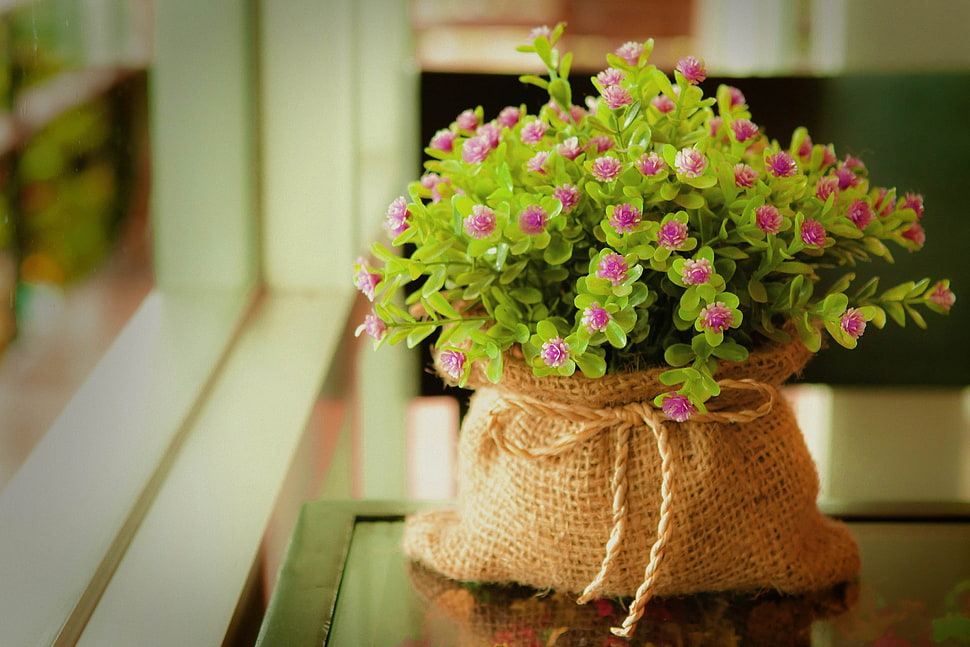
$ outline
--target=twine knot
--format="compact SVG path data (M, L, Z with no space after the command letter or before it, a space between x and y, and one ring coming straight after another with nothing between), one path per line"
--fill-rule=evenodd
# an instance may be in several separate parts
M748 423L769 413L777 396L776 388L768 384L747 379L743 380L721 380L718 384L723 389L752 392L763 401L755 408L730 409L731 404L744 401L743 397L727 398L723 395L718 398L721 408L694 415L688 423L676 423L646 402L633 402L615 406L596 408L579 403L562 403L542 400L522 394L503 394L490 412L488 431L495 444L508 454L529 460L560 455L604 432L613 431L614 461L611 483L612 495L612 526L599 571L578 598L577 603L584 604L598 597L619 558L629 521L627 498L629 483L628 467L631 436L635 428L645 425L654 434L661 463L661 501L656 539L651 548L643 579L622 625L611 629L616 636L631 637L653 593L654 586L673 528L671 523L674 506L675 466L679 464L679 444L670 442L671 426L693 423ZM562 418L579 424L578 430L555 439L546 446L529 447L509 439L497 420L500 409L515 410L531 415Z

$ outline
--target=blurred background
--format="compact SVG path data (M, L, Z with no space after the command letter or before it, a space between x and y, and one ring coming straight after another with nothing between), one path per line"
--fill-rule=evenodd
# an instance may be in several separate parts
M257 200L276 186L342 187L348 195L319 206L319 219L351 218L361 240L377 236L384 208L405 186L383 195L392 178L420 176L423 144L465 109L482 105L489 120L505 105L526 103L533 111L546 101L540 89L519 83L518 74L540 70L531 55L514 52L535 26L569 23L562 47L574 51L574 96L593 92L589 77L604 68L604 55L629 40L655 39L653 62L668 71L686 54L705 58L709 77L701 86L711 95L720 83L735 85L745 94L756 122L783 143L797 125L807 125L816 143L834 142L840 158L849 153L864 160L875 183L925 195L927 244L920 254L896 253L897 263L860 268L859 274L883 276L884 285L927 276L950 279L959 299L950 317L929 316L930 330L872 330L851 353L834 346L818 356L793 391L800 422L819 467L823 495L862 500L970 500L970 265L966 261L970 232L965 195L970 164L970 2L955 0L540 0L293 0L301 15L354 15L312 25L291 42L272 30L289 25L271 0L221 1L243 16L244 61L258 61L242 78L258 101L279 88L307 90L307 103L264 118L260 106L232 122L253 130L240 145L261 147L239 166L263 169L238 203L281 204L283 215L246 214L241 229L257 292L313 286L319 277L286 276L287 268L310 266L298 257L279 274L280 250L299 256L259 227L284 220L283 238L327 229L299 222L301 199ZM148 295L171 288L159 277L176 262L197 266L159 242L163 221L170 236L193 236L187 222L201 219L215 229L225 220L210 212L153 214L152 171L193 151L193 142L178 141L177 154L158 155L163 139L152 143L154 47L158 5L172 1L180 18L194 6L189 0L0 0L0 490L11 479ZM451 454L463 392L443 391L424 357L399 349L374 352L351 336L367 304L358 303L337 351L318 360L329 372L311 412L292 416L305 426L298 454L311 457L312 487L290 495L299 504L308 497L442 499L454 494ZM304 177L321 159L277 159L270 150L278 132L285 152L321 134L290 130L317 128L314 111L334 104L353 114L348 132L327 132L354 170L327 183ZM362 16L408 16L389 32L387 51L396 53L401 38L406 55L376 62L392 88L367 87L369 52L347 34L375 38ZM265 595L254 597L256 623L293 525L289 516L264 533L263 521L253 522L263 540ZM371 127L387 95L415 104L394 107L398 122ZM179 178L189 189L224 197L208 178ZM293 51L282 57L258 49L266 32ZM409 135L390 142L386 132L396 124ZM406 147L407 169L397 159L398 147ZM202 21L185 29L192 34L209 26ZM291 69L266 71L282 59ZM207 241L221 239L202 225Z
M735 0L412 0L409 4L414 64L419 71L420 137L422 144L464 109L482 104L489 119L506 105L524 102L534 110L545 101L540 90L520 84L516 75L539 69L531 56L514 52L533 26L568 22L563 46L576 54L573 77L579 96L594 92L588 77L603 68L604 53L629 40L656 39L653 62L668 70L685 54L704 56L711 76L702 86L711 94L721 82L735 85L745 93L756 120L772 136L786 142L795 126L806 125L817 142L837 142L837 153L862 157L876 183L926 195L928 241L920 255L897 254L897 265L860 268L860 275L880 274L887 284L924 276L950 277L959 296L970 282L963 246L970 238L964 191L970 145L970 41L964 35L970 20L970 3L932 0L915 5L901 0L800 0L789 2ZM152 286L150 205L151 151L147 110L152 51L152 0L6 0L0 8L0 487L56 416ZM869 336L852 354L834 347L810 363L805 381L855 385L965 386L970 377L970 308L957 306L949 318L932 317L929 332L888 329ZM414 368L423 396L440 394L438 382L421 365ZM422 162L416 146L412 177L420 175Z
M151 1L10 0L0 3L0 488L53 421L152 286L148 201L151 169L147 118L147 73L152 54Z

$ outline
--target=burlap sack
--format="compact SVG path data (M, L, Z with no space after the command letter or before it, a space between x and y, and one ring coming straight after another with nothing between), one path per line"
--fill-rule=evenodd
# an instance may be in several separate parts
M522 584L541 589L581 593L580 602L606 596L635 596L629 617L615 633L629 636L650 597L724 591L800 593L819 590L856 576L860 565L857 546L844 525L824 517L816 507L819 478L790 407L774 388L803 367L810 354L799 344L765 346L740 364L723 363L718 375L724 391L715 401L720 408L682 423L671 422L651 405L655 395L670 390L657 379L663 369L607 376L600 379L535 377L523 362L508 361L501 383L493 386L476 368L470 381L476 391L459 435L458 508L431 511L408 517L403 545L405 554L447 576L462 581Z

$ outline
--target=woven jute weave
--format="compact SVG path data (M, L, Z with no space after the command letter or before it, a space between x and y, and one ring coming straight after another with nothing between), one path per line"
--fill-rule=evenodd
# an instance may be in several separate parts
M512 583L579 594L580 603L600 597L635 597L627 620L613 632L629 636L650 597L726 591L801 593L816 591L853 578L860 568L858 549L845 526L824 516L817 509L818 476L794 415L775 388L803 367L809 355L799 343L765 346L740 364L723 363L718 375L723 393L710 403L718 406L684 423L671 422L651 405L655 396L670 389L657 379L663 369L611 375L599 379L535 377L523 362L508 361L500 384L490 384L476 366L469 383L476 389L459 435L458 507L416 514L407 519L403 548L410 557L453 579L474 582Z

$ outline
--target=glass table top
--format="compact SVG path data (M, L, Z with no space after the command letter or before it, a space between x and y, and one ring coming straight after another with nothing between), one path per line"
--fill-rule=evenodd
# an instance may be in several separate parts
M608 630L626 617L622 601L602 600L577 606L575 596L521 588L457 583L408 561L400 549L404 518L391 507L374 514L332 514L334 505L320 502L306 507L264 627L263 644L303 645L292 628L303 621L312 643L339 646L438 647L461 645L516 647L642 645L782 646L793 645L900 647L970 645L970 518L965 511L933 518L886 521L887 514L867 519L857 514L848 524L860 547L864 566L858 581L798 597L769 594L753 596L708 594L651 601L631 642L614 637ZM305 559L309 550L322 556L334 547L331 535L339 538L341 558L315 564ZM328 586L328 595L316 602L306 598L301 608L294 592L315 595ZM315 619L305 617L308 608Z

